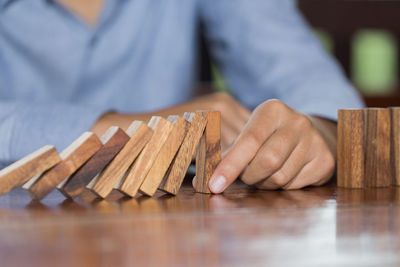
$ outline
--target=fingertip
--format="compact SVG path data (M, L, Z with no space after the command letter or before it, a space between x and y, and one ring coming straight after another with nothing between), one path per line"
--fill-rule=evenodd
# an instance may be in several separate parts
M222 175L214 175L210 178L209 183L209 188L212 193L217 194L222 193L225 189L227 186L227 179Z

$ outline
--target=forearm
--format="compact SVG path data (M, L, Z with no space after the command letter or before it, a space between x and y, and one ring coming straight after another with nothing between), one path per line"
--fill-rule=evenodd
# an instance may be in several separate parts
M171 115L177 115L181 116L186 112L193 112L199 110L216 110L221 111L224 115L229 116L229 120L240 120L239 116L234 117L235 112L233 111L244 113L248 112L240 104L235 101L228 95L224 93L214 93L199 97L190 101L177 105L149 113L139 113L135 114L131 113L122 113L112 112L103 114L92 127L93 132L100 136L111 126L118 126L123 129L126 130L134 120L138 120L146 122L149 121L152 116L157 115L165 118Z

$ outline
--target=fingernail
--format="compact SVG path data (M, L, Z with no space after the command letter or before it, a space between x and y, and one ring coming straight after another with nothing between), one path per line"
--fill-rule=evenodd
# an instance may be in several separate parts
M212 177L209 182L209 186L211 191L214 193L220 193L224 190L226 183L226 178L223 176L218 176L216 177Z

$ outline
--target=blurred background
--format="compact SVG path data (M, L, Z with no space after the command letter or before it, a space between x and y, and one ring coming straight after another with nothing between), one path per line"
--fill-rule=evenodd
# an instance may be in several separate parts
M339 61L348 77L363 96L368 106L384 107L389 106L400 106L400 81L399 58L400 16L400 1L392 0L298 0L298 7L313 28L315 33L326 49L330 53ZM225 84L213 66L209 74L215 86L220 90L225 90Z

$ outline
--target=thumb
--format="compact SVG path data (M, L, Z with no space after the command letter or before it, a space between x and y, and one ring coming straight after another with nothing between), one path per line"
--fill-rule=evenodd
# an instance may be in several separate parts
M197 184L197 178L195 175L192 180L192 184L193 188L196 188Z

